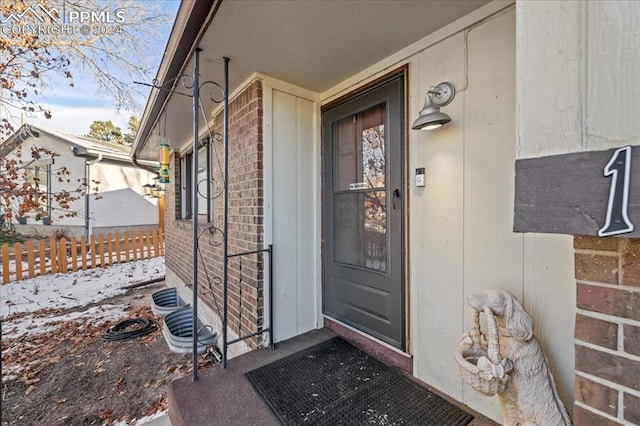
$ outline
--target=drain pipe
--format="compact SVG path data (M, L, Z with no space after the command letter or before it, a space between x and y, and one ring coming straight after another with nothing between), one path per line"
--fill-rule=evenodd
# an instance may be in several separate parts
M141 169L149 172L155 175L157 175L159 171L155 168L151 166L145 165L140 163L140 161L137 157L137 152L134 150L131 156L131 160L134 166Z

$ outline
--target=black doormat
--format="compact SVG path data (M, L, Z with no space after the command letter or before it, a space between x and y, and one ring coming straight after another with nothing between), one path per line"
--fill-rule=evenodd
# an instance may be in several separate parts
M380 362L341 339L337 337L313 347L247 373L249 381L283 423L287 425L360 425L366 424L450 426L467 425L473 417L417 384L406 375Z

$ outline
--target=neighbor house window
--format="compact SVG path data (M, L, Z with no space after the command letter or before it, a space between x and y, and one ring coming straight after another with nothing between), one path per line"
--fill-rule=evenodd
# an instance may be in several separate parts
M45 216L49 216L51 207L51 165L44 165L32 166L26 167L24 175L25 181L31 184L41 195L37 201L39 205L39 207L32 209L31 212Z
M209 222L213 222L213 206L214 190L212 170L211 152L208 145L199 149L198 154L197 177L197 190L194 190L192 171L193 153L189 153L180 158L181 191L180 193L181 219L192 219L192 204L193 196L198 196L198 214L201 219Z

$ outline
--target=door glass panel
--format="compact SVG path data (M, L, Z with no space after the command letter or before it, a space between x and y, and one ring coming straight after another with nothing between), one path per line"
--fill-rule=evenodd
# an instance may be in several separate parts
M367 188L381 188L385 187L385 181L386 173L384 147L384 124L380 124L369 128L363 129L362 134L362 146L363 156L362 160L363 176L363 181L367 183Z
M387 268L387 232L386 191L360 191L352 193L343 192L334 196L334 260L340 263L369 268L381 272L385 272Z
M350 185L355 182L360 182L358 171L358 153L356 137L356 116L352 115L335 122L333 126L334 136L333 140L337 142L337 167L333 167L336 175L334 182L334 186L336 190L349 190Z
M384 188L386 184L386 153L385 126L386 108L385 104L380 104L334 122L332 127L336 165L334 169L334 190L341 191L358 190L376 188Z
M334 187L334 261L341 263L385 272L387 267L387 228L386 205L386 151L385 128L386 104L382 103L334 122L332 127L335 150Z

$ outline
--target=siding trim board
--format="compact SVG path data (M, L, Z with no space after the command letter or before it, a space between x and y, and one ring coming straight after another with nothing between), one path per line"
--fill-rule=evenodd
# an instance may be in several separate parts
M597 235L599 230L605 224L611 184L613 176L605 176L603 171L617 150L611 150L582 152L517 160L515 166L515 199L514 232L554 233L574 235ZM620 234L619 237L634 238L640 237L640 186L633 184L640 181L640 146L634 146L631 151L631 163L629 181L628 218L636 224L634 232Z

